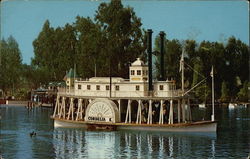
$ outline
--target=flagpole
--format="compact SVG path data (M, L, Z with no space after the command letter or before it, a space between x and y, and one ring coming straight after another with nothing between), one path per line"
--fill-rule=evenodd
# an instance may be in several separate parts
M213 65L212 67L211 75L212 79L212 113L211 120L214 121L215 120L214 117L214 74Z
M181 61L181 65L182 77L182 97L184 94L184 90L185 92L184 87L184 48L182 51Z

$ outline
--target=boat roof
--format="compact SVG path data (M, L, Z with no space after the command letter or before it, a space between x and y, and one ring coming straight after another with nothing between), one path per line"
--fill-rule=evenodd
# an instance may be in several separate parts
M71 67L70 69L65 76L64 79L67 78L75 78L73 77L78 78L78 74L77 76L76 71L74 76L74 71Z

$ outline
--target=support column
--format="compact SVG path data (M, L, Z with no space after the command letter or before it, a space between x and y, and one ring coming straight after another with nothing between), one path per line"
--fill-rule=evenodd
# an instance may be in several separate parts
M182 99L182 121L185 122L186 122L186 114L185 103L185 99Z
M60 98L59 96L58 109L57 107L58 116L62 105L62 96L60 101Z
M59 111L58 106L59 108L59 102L60 96L57 96L56 104L55 107L53 115L53 119L56 115L57 114L59 113L58 109Z
M142 112L141 108L142 110L141 105L141 100L138 101L138 105L137 118L136 123L139 124L141 124L142 116Z
M119 98L118 103L119 115L119 120L121 123L121 100Z
M84 116L86 115L86 111L88 104L90 104L87 99L85 100L84 101L84 109L82 110L81 111ZM83 119L84 119L83 115L82 118Z
M177 109L178 113L178 123L180 123L181 119L181 104L179 99L178 102L178 109L177 107L178 111Z
M81 109L82 111L82 99L79 99L78 102L77 115L75 120L78 121L79 117L79 115L82 116Z
M129 123L131 123L131 101L129 98L128 103L126 115L125 123L127 123L129 119Z
M74 120L74 114L73 116L74 112L74 98L70 98L70 104L68 114L67 120L69 120L70 119L70 115L72 120Z
M78 117L82 120L84 119L83 116L83 112L84 114L83 110L85 110L85 104L86 100L84 100L81 102L80 113L80 117ZM84 109L83 107L84 105Z
M60 118L65 115L62 114L66 114L64 112L65 108L64 110L65 106L65 97L62 97L62 102L60 107L59 118Z
M187 110L188 116L188 121L192 121L191 111L190 104L190 100L188 98L188 105L187 108L188 106Z
M169 116L169 120L168 124L173 124L173 101L171 98L170 103L170 109Z
M159 124L163 124L164 123L163 114L163 102L165 101L161 100L160 109L159 123Z
M152 100L149 100L149 108L148 112L149 110L148 115L148 119L147 124L152 124Z
M65 103L66 98L64 101L63 110L63 119L66 119L66 101Z

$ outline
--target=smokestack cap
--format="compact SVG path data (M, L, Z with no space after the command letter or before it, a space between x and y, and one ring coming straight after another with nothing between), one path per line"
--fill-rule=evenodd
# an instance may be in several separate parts
M159 35L160 33L160 36L162 36L166 35L164 31L160 31Z
M147 32L152 33L153 33L152 29L148 29Z

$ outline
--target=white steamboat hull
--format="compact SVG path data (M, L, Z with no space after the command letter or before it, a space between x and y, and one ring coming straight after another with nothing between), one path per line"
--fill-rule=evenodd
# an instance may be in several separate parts
M117 123L111 124L113 123L96 123L92 122L76 121L62 119L54 118L54 127L78 128L84 128L86 129L90 127L94 127L102 129L113 127L116 130L127 130L146 131L167 132L210 132L215 133L217 128L217 122L213 121L204 121L188 123L164 124L141 124Z

